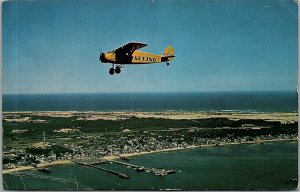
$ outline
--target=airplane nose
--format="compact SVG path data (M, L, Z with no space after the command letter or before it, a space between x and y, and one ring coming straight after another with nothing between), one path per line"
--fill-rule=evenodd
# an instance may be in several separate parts
M103 53L101 53L99 58L101 62L105 62L105 54Z

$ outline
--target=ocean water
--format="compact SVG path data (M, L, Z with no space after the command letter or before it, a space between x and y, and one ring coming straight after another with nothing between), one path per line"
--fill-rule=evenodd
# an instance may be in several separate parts
M216 92L194 93L130 93L108 94L27 94L3 95L3 111L125 111L129 110L136 111L165 111L169 110L184 111L224 111L247 112L296 112L298 109L297 96L297 92L287 91L278 92L274 91L272 92Z
M24 183L22 182L20 176L3 174L3 185L5 189L16 190L22 190L26 188L28 190L74 190L78 189L85 190L109 190L113 189L118 190L158 190L162 189L201 190L289 190L297 189L298 167L298 142L273 142L273 143L242 145L237 145L201 148L183 150L132 157L130 163L141 165L148 167L154 166L162 168L173 169L177 170L177 173L165 176L156 176L149 173L139 172L121 165L111 164L97 165L131 175L131 179L122 179L115 175L93 168L70 164L70 165L49 166L52 173L48 174L34 171L23 171L23 172L41 176L72 181L76 179L77 183L61 183L47 179L22 177Z

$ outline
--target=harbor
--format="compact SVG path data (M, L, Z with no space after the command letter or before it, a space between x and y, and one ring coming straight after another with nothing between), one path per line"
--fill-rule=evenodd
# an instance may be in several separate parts
M12 190L24 190L23 180L27 190L70 190L159 190L170 190L174 189L183 190L253 190L258 189L271 190L282 189L290 190L297 186L297 156L298 143L291 141L283 141L281 142L268 142L263 145L258 144L248 145L228 145L216 147L205 147L182 150L165 153L157 153L140 156L131 157L129 162L118 159L116 160L131 164L131 168L117 163L108 161L95 165L104 168L128 174L131 179L123 179L116 175L103 170L74 163L49 166L50 173L43 173L35 169L15 172L11 174L3 174L3 185L5 189ZM147 167L170 168L176 170L176 174L170 174L166 176L158 176L144 171L140 172L134 169L133 165ZM19 172L22 178L18 175Z

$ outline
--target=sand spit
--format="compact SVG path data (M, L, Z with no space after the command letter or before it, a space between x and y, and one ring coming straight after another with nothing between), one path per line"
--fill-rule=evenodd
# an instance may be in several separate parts
M298 121L298 116L297 112L281 113L277 112L263 113L250 112L252 113L232 112L231 111L225 112L175 112L171 111L161 112L135 112L131 111L117 112L100 112L88 111L84 112L70 111L49 111L33 112L29 111L27 112L3 112L3 118L4 120L8 119L12 116L17 115L26 115L44 117L58 117L65 118L74 117L78 120L90 120L88 121L97 120L114 120L112 121L128 119L132 117L141 118L155 118L174 119L178 120L183 119L196 119L219 118L227 118L231 120L248 119L258 119L270 121L279 121L283 123L287 123L294 122ZM30 121L29 119L19 119L23 122ZM16 121L16 119L13 120Z
M289 141L298 141L298 139L276 139L274 140L264 140L250 141L235 143L236 142L226 143L215 144L199 145L198 146L194 145L185 147L181 147L165 149L152 151L135 153L122 154L122 156L126 157L130 157L144 155L156 153L167 152L181 150L196 148L203 147L211 147L222 146L231 145L250 144L256 144L268 142L272 142ZM55 161L48 163L42 163L37 165L37 167L43 167L57 165L69 164L74 163L70 160L57 160L59 161ZM2 172L3 174L7 174L19 171L35 169L34 167L30 166L21 166L16 168L4 170ZM120 157L116 155L110 155L112 156L107 156L101 159L107 160L110 160L119 159Z

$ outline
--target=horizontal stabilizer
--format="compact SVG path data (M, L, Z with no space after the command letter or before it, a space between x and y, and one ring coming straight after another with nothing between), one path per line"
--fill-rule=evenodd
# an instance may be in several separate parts
M161 62L164 62L174 60L172 59L176 56L167 56L165 57L161 57Z

